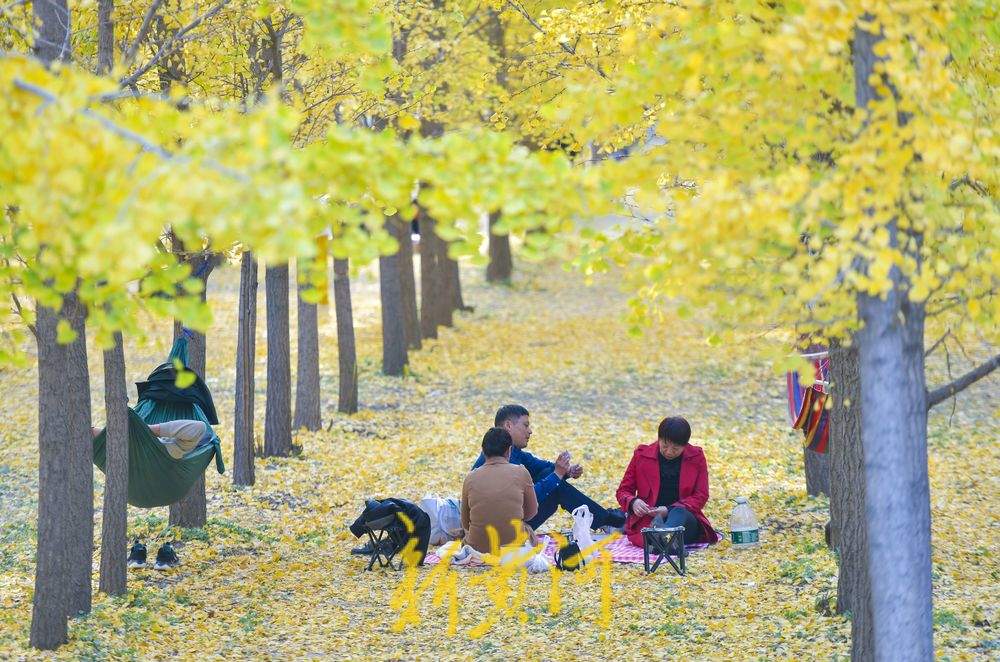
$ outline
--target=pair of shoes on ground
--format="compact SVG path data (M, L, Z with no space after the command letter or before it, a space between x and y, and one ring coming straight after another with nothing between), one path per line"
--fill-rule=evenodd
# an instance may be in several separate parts
M153 566L155 570L165 570L180 565L179 559L173 548L172 544L168 542L163 544L158 550L155 562ZM136 540L130 550L127 562L129 568L138 568L145 567L147 560L147 549L145 545Z

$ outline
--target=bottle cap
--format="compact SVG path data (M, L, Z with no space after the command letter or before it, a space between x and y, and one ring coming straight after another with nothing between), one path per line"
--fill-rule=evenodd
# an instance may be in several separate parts
M738 504L747 504L748 502L748 498L746 497L741 496L735 498L735 502Z

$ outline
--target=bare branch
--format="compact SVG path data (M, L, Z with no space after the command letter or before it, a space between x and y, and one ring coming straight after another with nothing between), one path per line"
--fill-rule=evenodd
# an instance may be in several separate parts
M179 157L135 132L114 122L108 118L96 113L89 109L84 108L77 111L84 116L97 122L110 132L122 138L139 146L143 152L149 153L159 157L164 160L186 163L191 161L185 157ZM17 88L35 95L42 99L47 105L59 100L57 96L45 89L20 79L14 79L14 84ZM209 168L231 179L245 183L249 182L249 178L244 174L210 160L206 160L201 163Z
M120 80L119 84L124 88L134 84L154 66L187 40L187 35L208 19L212 18L222 10L232 0L222 0L208 11L196 17L164 42L153 58L140 67L136 71Z
M153 0L145 14L141 25L134 40L125 53L123 59L125 66L129 66L133 63L138 50L148 34L152 21L155 16L157 11L162 4L164 0Z
M927 410L954 396L1000 367L1000 353L944 386L935 389L927 393Z
M924 357L926 358L936 350L951 334L951 331L949 327L944 333L938 340L934 342L930 348L925 351Z

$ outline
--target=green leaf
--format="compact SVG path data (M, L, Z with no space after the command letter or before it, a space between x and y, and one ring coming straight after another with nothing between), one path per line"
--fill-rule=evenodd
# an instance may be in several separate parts
M196 376L194 372L187 370L178 370L176 377L175 384L178 388L186 388L194 384L196 380Z
M57 326L57 342L62 345L68 345L75 341L78 335L66 319L59 319Z

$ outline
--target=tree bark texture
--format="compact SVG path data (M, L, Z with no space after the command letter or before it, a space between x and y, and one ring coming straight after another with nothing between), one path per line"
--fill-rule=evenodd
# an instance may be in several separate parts
M397 216L391 218L392 234L399 244L398 261L399 265L402 301L402 309L407 346L411 349L420 349L422 344L414 271L413 246L410 224Z
M238 308L238 329L236 367L233 480L235 485L252 486L255 481L254 455L255 451L254 426L254 408L255 358L258 275L258 265L251 251L245 251L241 258L241 272Z
M403 317L403 303L398 254L380 256L379 261L380 291L382 331L382 370L385 375L401 376L408 361L405 325Z
M113 0L98 0L98 50L97 73L106 75L110 73L114 65L114 27L113 18L114 4Z
M807 493L811 496L816 496L822 494L829 495L829 461L828 454L822 454L805 447L803 452L804 458L805 477Z
M501 212L497 211L489 214L489 260L486 272L487 281L493 283L509 283L511 279L513 266L509 235L502 235L494 234L493 228L499 221Z
M104 351L104 367L106 426L106 456L101 547L99 590L110 595L122 595L126 594L127 554L127 498L128 476L128 399L122 333L115 333L113 347Z
M32 4L33 17L37 28L36 39L34 45L34 52L37 58L47 65L57 60L69 61L71 54L71 47L70 12L66 0L35 0Z
M447 256L447 248L445 248L445 262L448 296L449 294L450 307L452 311L470 312L473 309L465 304L462 292L461 284L460 269L458 260Z
M308 283L302 283L302 274L298 274L297 282L297 363L294 429L318 430L321 426L321 420L318 321L317 305L303 301L302 292L310 287Z
M435 233L435 220L421 208L420 214L421 300L421 332L424 338L436 338L438 326L452 326L452 300L448 291L449 282L446 276L446 245Z
M862 439L865 461L869 558L875 654L876 659L931 660L933 656L930 507L927 450L927 398L924 365L924 331L925 311L922 304L909 301L908 284L896 266L889 270L893 288L882 298L858 295L858 311L864 326L858 334L862 400ZM869 80L875 70L874 45L883 37L857 27L852 48L857 106L864 109L877 95ZM904 240L894 219L887 224L890 246L896 248L920 240L919 234Z
M187 528L202 528L207 520L207 507L205 489L205 479L202 473L184 498L169 506L169 525ZM192 335L188 344L188 368L206 380L207 348L207 339L204 333L192 330ZM188 260L191 265L193 276L199 278L203 285L200 295L202 302L207 301L207 281L215 265L216 255L206 251L195 255ZM183 330L181 323L175 319L174 328L174 341L179 337Z
M57 340L57 324L61 314L40 304L37 308L36 331L38 351L39 406L39 476L36 568L30 643L35 648L54 649L67 640L66 616L90 611L93 546L93 452L90 432L91 420L89 375L86 351L85 326L86 311L74 293L64 295L61 313L78 335L73 342L62 346Z
M338 412L351 414L358 411L358 390L356 350L348 263L346 259L334 258L334 293L337 328L339 373Z
M838 613L851 613L852 643L852 659L859 662L873 659L874 654L868 557L868 529L866 525L866 500L864 452L861 439L861 388L858 351L855 346L847 347L834 344L830 350L830 377L833 401L831 412L829 453L830 467L830 502L832 542L839 559L837 606Z
M291 395L289 317L289 272L287 264L266 267L265 277L267 332L267 378L264 456L288 456L291 451Z

